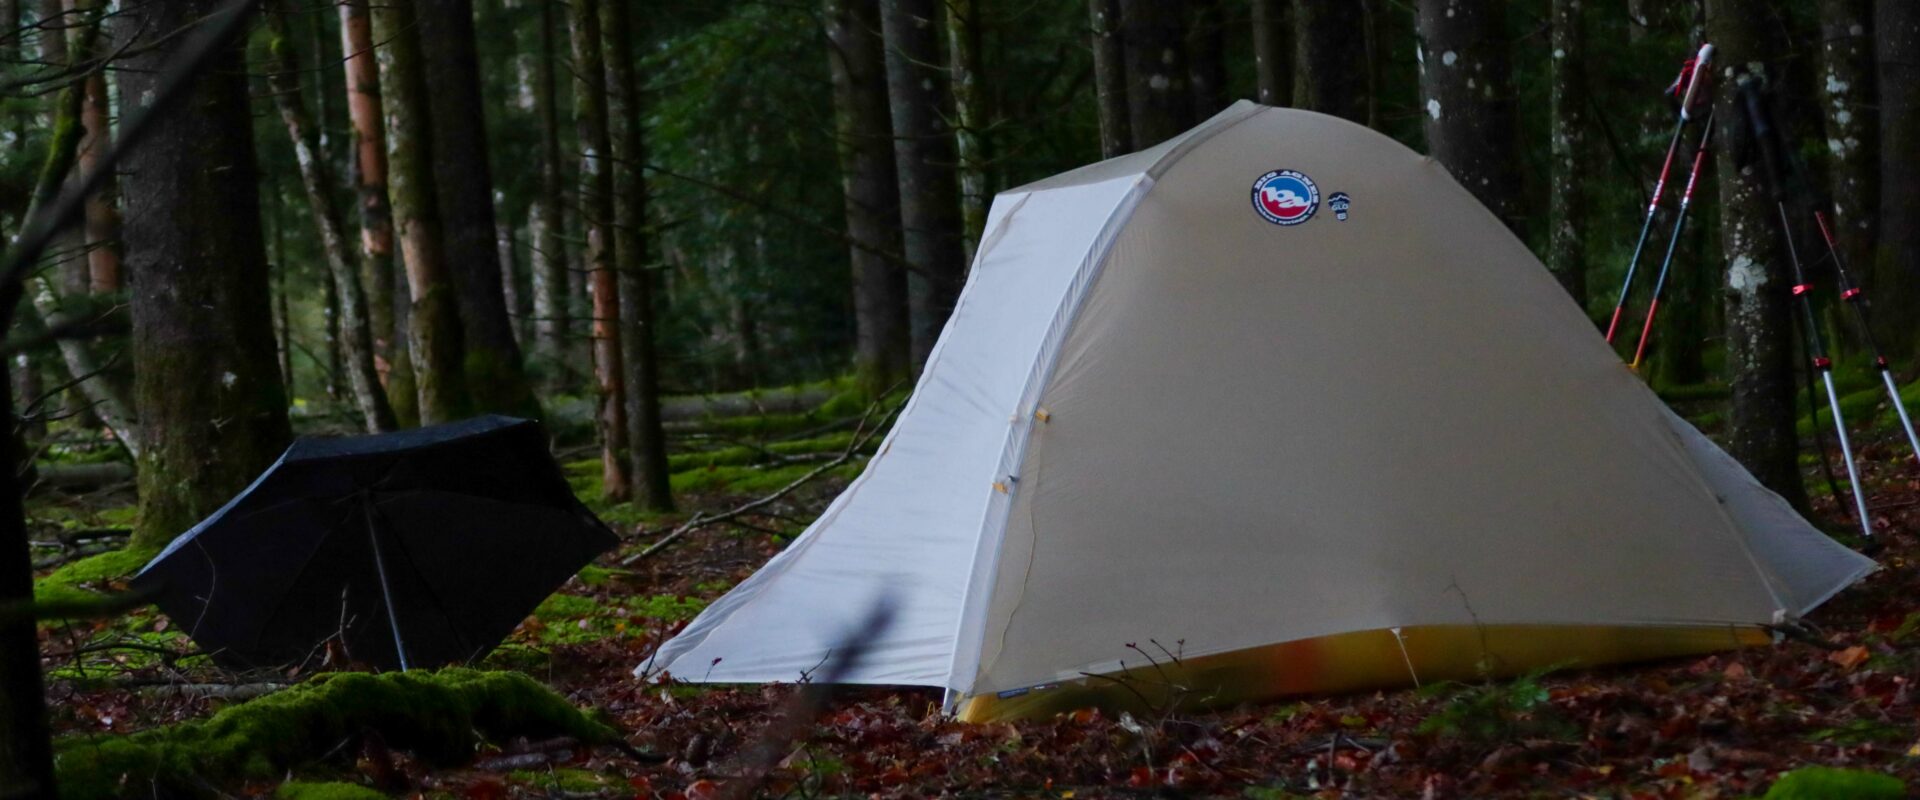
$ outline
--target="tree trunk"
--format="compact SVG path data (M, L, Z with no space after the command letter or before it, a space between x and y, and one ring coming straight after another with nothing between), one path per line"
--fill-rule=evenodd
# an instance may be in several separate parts
M1188 56L1185 45L1187 0L1120 0L1129 120L1133 151L1143 150L1182 133L1192 125L1193 100L1188 72Z
M1876 110L1874 43L1872 34L1873 0L1820 0L1819 11L1822 33L1821 92L1834 211L1834 234L1848 269L1858 274L1872 265L1879 203L1879 147Z
M470 412L471 402L465 378L464 330L445 254L434 177L434 135L414 0L386 0L373 10L375 38L383 43L378 50L387 121L390 202L404 262L409 294L408 344L421 424L435 424L459 419Z
M511 222L501 221L496 226L496 236L499 253L503 301L510 315L514 337L524 352L530 346L531 296L524 273L520 265L518 231Z
M114 293L123 290L117 181L110 176L100 190L88 197L85 212L85 238L89 247L88 256L89 291L97 294ZM91 172L111 140L109 97L106 70L95 70L84 78L81 123L85 131L80 146L78 166L82 173ZM73 39L76 45L72 58L77 62L89 60L102 55L98 36L80 36ZM71 9L84 24L97 25L95 16L104 10L104 0L72 0Z
M965 279L966 271L959 193L954 171L956 159L952 131L946 126L948 98L940 48L942 34L938 0L881 0L886 45L886 69L903 230L904 254L916 271L911 277L912 361L916 368L923 366L946 323Z
M1195 122L1209 118L1225 108L1232 102L1228 94L1228 75L1224 37L1225 22L1223 0L1187 0L1186 43L1185 50L1188 55L1188 72L1192 106L1191 120Z
M300 66L282 12L267 14L274 70L269 77L276 105L293 147L309 209L327 266L327 280L338 316L330 315L330 361L336 351L364 425L369 432L393 431L399 427L377 372L367 297L359 281L358 262L353 253L333 194L337 187L331 163L319 146L314 124L308 116L302 94Z
M1367 53L1368 15L1364 4L1355 0L1293 0L1293 106L1333 115L1364 124L1369 122L1368 70L1356 67Z
M1588 219L1584 186L1588 158L1587 131L1587 95L1585 75L1585 41L1582 0L1553 0L1551 12L1551 47L1550 88L1551 120L1551 182L1548 266L1580 307L1587 304L1587 291L1584 232Z
M1089 7L1093 54L1093 64L1102 156L1109 159L1132 151L1132 137L1129 119L1128 88L1126 78L1125 44L1122 32L1121 0L1089 0Z
M948 45L947 51L951 92L954 108L957 172L961 195L960 206L964 229L963 243L966 263L971 263L984 228L991 198L987 175L990 158L986 129L988 116L985 106L987 93L980 84L981 31L976 0L946 0Z
M432 163L443 227L444 250L462 321L466 380L474 410L538 418L541 411L530 386L503 297L495 228L494 187L489 164L486 124L471 0L417 0L417 19L432 121Z
M1798 468L1794 394L1794 347L1785 259L1779 241L1776 207L1765 186L1759 164L1719 170L1723 254L1726 262L1725 338L1732 397L1726 434L1727 450L1765 485L1804 511L1808 501ZM1780 50L1768 31L1771 15L1766 0L1708 0L1708 35L1719 49L1719 68L1715 110L1721 141L1741 141L1743 120L1735 87L1733 67L1759 61Z
M1424 125L1429 153L1512 230L1519 228L1518 180L1514 98L1502 3L1497 0L1419 0Z
M885 66L885 47L881 38L878 0L824 0L824 18L827 29L848 234L854 243L850 246L856 317L856 370L861 387L872 393L883 392L905 378L910 372L910 339L906 273L899 265L875 252L900 252L900 209Z
M547 370L547 390L557 392L565 388L566 336L569 325L569 261L566 247L565 188L556 68L559 58L553 0L540 1L540 52L537 58L533 97L540 126L540 173L539 194L530 211L530 239L534 299L536 360Z
M593 361L598 391L598 421L603 463L603 498L622 502L630 496L630 479L624 458L628 442L624 372L625 362L621 338L620 304L615 245L616 206L612 172L605 34L599 0L572 0L571 32L576 83L575 119L582 151L580 205L587 229L586 259L592 302Z
M273 462L291 441L286 395L275 364L267 265L263 242L249 93L241 45L213 57L179 102L193 113L169 113L153 120L146 140L126 157L124 186L127 212L124 228L132 301L131 351L136 369L136 395L144 441L138 471L140 511L131 546L156 549L219 508ZM227 5L219 0L180 0L125 9L121 18L129 35L182 31ZM164 68L190 37L172 37L129 51L121 96L130 105L151 96Z
M377 369L387 383L400 345L394 316L396 275L394 265L392 217L388 196L384 107L372 33L369 0L340 0L339 11L349 116L353 130L353 171L358 194L363 264L362 284L367 293L367 314ZM397 397L399 390L389 385L389 393ZM410 390L407 404L412 406Z
M1251 7L1255 62L1256 100L1261 104L1273 106L1289 106L1293 101L1292 42L1287 22L1289 0L1252 0Z
M17 615L0 622L0 791L13 798L57 797L50 728L47 719L37 624L29 616ZM15 475L24 460L16 436L0 436L0 537L0 607L14 607L33 602L33 566L28 532L21 500L22 489ZM0 407L7 410L1 421L9 432L15 427L14 402L5 362L0 360Z
M612 139L615 182L615 252L619 263L620 336L625 359L622 367L626 393L631 495L636 504L656 512L673 510L665 437L661 423L659 372L654 337L656 312L648 267L646 230L648 187L642 166L646 163L641 88L634 66L634 26L627 3L611 0L603 5L604 33L607 41L609 118L615 133Z
M1873 273L1873 288L1878 297L1875 319L1879 343L1891 357L1904 359L1920 351L1920 242L1920 193L1913 188L1920 185L1920 108L1920 3L1880 0L1875 5L1874 31L1876 51L1879 111L1880 175L1879 239Z

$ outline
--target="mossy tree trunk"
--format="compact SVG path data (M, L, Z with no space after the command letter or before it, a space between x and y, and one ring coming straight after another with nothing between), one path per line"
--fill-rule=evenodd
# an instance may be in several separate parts
M1369 18L1364 4L1355 0L1295 0L1292 19L1294 39L1293 58L1294 75L1293 106L1329 114L1364 124L1369 122L1370 99L1367 70L1356 67L1366 55Z
M263 241L249 92L242 50L237 45L213 57L179 102L193 113L171 113L153 120L147 138L125 160L127 270L131 288L131 348L143 440L138 473L140 512L130 546L156 549L224 504L274 461L291 441L286 395L275 361L267 264ZM189 28L227 5L219 0L178 0L125 9L120 20L129 35L152 37ZM152 96L162 69L190 38L174 36L129 49L121 99L130 106Z
M462 322L466 381L474 410L538 418L541 410L530 385L503 294L494 205L495 189L490 168L472 0L417 0L416 10L431 117L433 168L443 226L444 251Z
M1480 201L1512 228L1518 231L1520 214L1514 94L1502 0L1419 0L1419 16L1423 121L1429 153Z
M1833 198L1833 223L1839 251L1856 280L1871 268L1875 246L1880 198L1879 173L1880 163L1875 75L1872 0L1820 0L1821 52L1819 85L1828 154L1827 166Z
M564 166L562 162L559 87L556 76L559 58L554 1L540 1L540 46L535 69L533 98L540 127L539 195L531 208L529 236L533 262L532 273L536 360L547 370L547 390L560 392L565 386L566 334L569 327L569 276L566 231Z
M586 266L592 303L593 364L598 392L597 424L602 445L603 498L620 502L630 497L630 479L624 458L627 445L625 362L621 338L619 287L614 236L616 217L608 108L606 41L600 0L572 0L571 30L576 83L575 120L582 151L580 205L587 230Z
M409 289L408 344L421 424L433 424L459 419L471 411L471 401L465 377L464 331L445 253L434 175L433 125L420 43L416 0L388 0L374 8L373 18L387 121L388 191Z
M646 162L641 86L636 73L634 40L638 35L627 3L615 0L602 4L603 32L607 45L607 74L615 200L615 253L618 265L620 313L631 497L636 504L655 511L673 510L665 436L661 422L659 362L654 337L657 315L649 266L647 224L648 184L643 167Z
M942 18L938 0L882 0L882 21L887 50L885 56L905 255L915 272L909 277L912 361L916 368L923 366L946 323L964 283L967 270L953 133L946 123L950 101L946 70L942 68Z
M1185 35L1188 0L1120 0L1121 24L1132 151L1138 151L1153 146L1183 132L1193 124L1193 107Z
M328 321L330 332L329 359L338 358L337 370L343 372L366 429L370 432L394 431L399 426L378 375L367 298L359 281L358 266L333 194L336 188L332 164L320 149L315 127L305 107L300 79L300 62L294 51L282 8L268 14L270 50L276 61L269 77L276 105L292 145L312 219L326 263L330 313Z
M1256 96L1257 103L1273 106L1291 106L1293 93L1292 62L1292 42L1288 22L1289 0L1251 0L1251 10Z
M1132 151L1132 136L1129 119L1128 87L1126 79L1125 41L1121 29L1123 19L1120 0L1088 0L1095 87L1102 156L1109 159Z
M982 84L981 67L981 23L976 0L946 0L948 73L954 109L955 142L964 236L965 261L971 263L979 240L983 234L991 197L987 169L991 161L987 131L989 114L986 105L988 94Z
M1891 357L1906 358L1920 351L1920 193L1913 188L1920 185L1920 107L1920 3L1884 0L1875 3L1874 29L1879 109L1880 179L1879 238L1871 285L1878 299L1875 307L1878 341Z
M1798 467L1799 446L1795 430L1794 346L1787 267L1777 228L1777 209L1768 192L1759 164L1719 170L1722 248L1726 266L1725 324L1726 360L1732 398L1726 433L1727 450L1765 485L1804 511L1808 499ZM1768 0L1709 0L1707 7L1708 35L1719 49L1715 114L1722 141L1739 141L1743 117L1735 87L1735 70L1779 52L1768 30L1773 10Z
M1584 14L1584 0L1553 0L1551 11L1551 50L1550 77L1551 155L1548 266L1578 305L1586 307L1587 289L1584 233L1588 218L1584 185L1588 160Z
M871 393L884 392L910 373L910 344L907 275L897 262L880 254L897 254L901 251L900 208L885 67L885 53L878 0L824 0L822 17L826 26L848 235L854 287L856 345L855 366L861 386Z
M388 192L384 110L368 0L340 0L339 11L348 111L353 133L353 157L351 161L358 198L362 261L362 282L367 294L367 314L376 363L384 382L390 381L397 350L402 348L394 317L395 295L394 241ZM388 386L391 401L399 402L397 387ZM404 403L410 407L414 404L409 390Z

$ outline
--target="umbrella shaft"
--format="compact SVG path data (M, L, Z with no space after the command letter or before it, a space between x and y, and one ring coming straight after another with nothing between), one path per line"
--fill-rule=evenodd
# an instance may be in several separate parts
M366 509L370 542L374 557L384 603L398 658L402 673L410 669L406 648L399 624L381 546L370 500Z

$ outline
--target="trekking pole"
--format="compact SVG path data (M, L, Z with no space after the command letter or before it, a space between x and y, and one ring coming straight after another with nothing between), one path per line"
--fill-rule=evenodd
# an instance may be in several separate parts
M1612 343L1625 307L1628 302L1640 259L1657 216L1672 168L1686 129L1692 118L1692 108L1699 98L1703 84L1710 74L1710 63L1714 50L1712 44L1703 44L1694 58L1685 62L1679 77L1670 91L1681 98L1677 122L1632 255L1605 337L1608 343Z
M1806 354L1824 382L1859 521L1867 543L1871 546L1875 540L1862 486L1852 452L1832 371L1832 363L1824 349L1811 296L1811 288L1798 254L1787 206L1788 200L1780 173L1782 155L1777 131L1768 114L1756 79L1751 75L1743 75L1739 81L1740 100L1749 128L1758 147L1767 187L1775 202L1778 218L1794 277L1792 292L1802 312Z
M1920 441L1898 389L1889 364L1879 348L1871 329L1866 298L1861 287L1853 281L1823 211L1816 211L1814 215L1835 267L1842 299L1853 311L1853 315L1885 385L1891 402L1897 413L1917 459L1920 459Z
M1703 123L1703 131L1695 154L1686 186L1680 201L1669 244L1654 284L1640 338L1629 368L1637 371L1643 362L1654 326L1662 294L1681 240L1693 196L1706 159L1709 155L1715 114L1710 110Z

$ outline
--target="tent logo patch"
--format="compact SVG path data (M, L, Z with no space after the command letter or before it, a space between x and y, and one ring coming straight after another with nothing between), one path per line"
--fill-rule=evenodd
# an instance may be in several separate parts
M1312 218L1319 206L1320 197L1316 184L1305 174L1292 170L1276 170L1267 173L1254 182L1252 190L1252 202L1255 209L1264 219L1277 225L1290 226L1301 224Z
M1344 221L1348 220L1351 207L1351 200L1348 194L1341 192L1335 192L1330 196L1327 206L1332 210L1339 221Z

